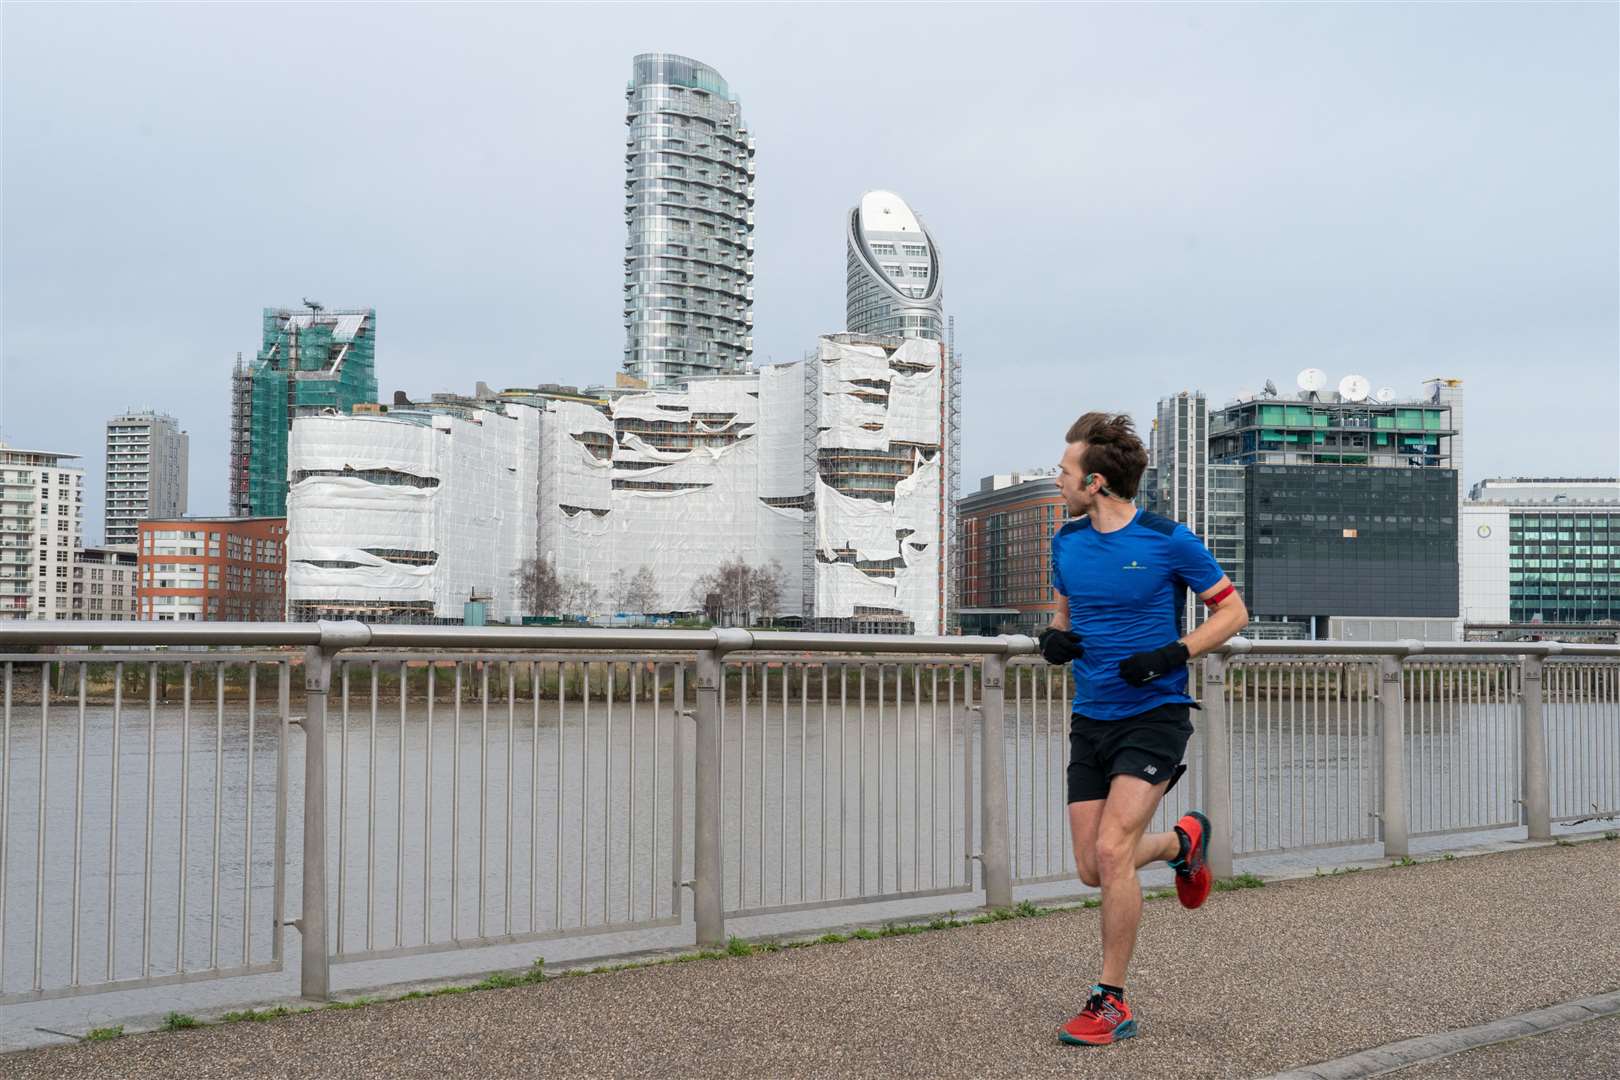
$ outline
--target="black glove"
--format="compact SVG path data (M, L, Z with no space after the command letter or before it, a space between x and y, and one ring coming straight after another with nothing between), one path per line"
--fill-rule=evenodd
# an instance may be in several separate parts
M1156 650L1140 652L1120 661L1118 667L1121 678L1130 685L1140 687L1160 677L1186 665L1190 658L1190 653L1185 644L1178 640Z
M1048 627L1039 635L1040 651L1044 659L1049 663L1055 665L1064 664L1082 658L1084 651L1080 636L1072 630L1060 630L1054 627Z

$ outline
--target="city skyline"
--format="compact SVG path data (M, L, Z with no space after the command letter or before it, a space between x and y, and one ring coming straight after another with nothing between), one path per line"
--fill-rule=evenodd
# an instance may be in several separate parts
M1017 49L986 9L945 9L931 26L876 8L874 20L911 27L939 59L930 72L863 64L852 85L777 63L747 43L765 33L795 33L807 48L842 37L832 13L752 9L749 27L648 8L632 41L583 8L492 12L336 8L324 23L380 29L374 54L339 74L198 43L243 39L301 16L242 11L16 9L5 38L5 374L0 437L80 455L91 467L88 518L100 522L99 427L133 392L179 418L193 438L195 512L223 512L229 358L252 347L256 313L310 294L373 303L391 326L378 359L380 391L445 389L463 370L495 385L607 382L623 350L623 315L610 305L623 260L621 94L625 61L649 46L683 52L723 70L761 140L755 363L792 359L841 316L844 273L835 230L855 192L897 190L951 240L952 304L964 360L964 472L969 477L1045 462L1081 407L1122 407L1144 421L1161 395L1200 388L1218 405L1238 389L1312 365L1411 390L1427 376L1462 377L1469 392L1472 441L1465 484L1496 474L1615 472L1615 113L1611 9L1388 9L1377 11L1026 10ZM305 169L244 115L295 115L332 107L366 121L296 127L313 161L345 149L353 170ZM37 408L63 369L81 370L82 409ZM970 54L980 68L1017 65L1018 79L976 82L965 97L949 85ZM1523 460L1525 415L1556 415L1561 441L1537 441L1534 468ZM417 66L447 36L483 58L479 65ZM568 116L539 110L552 86L565 86L578 105ZM907 99L904 141L872 100ZM96 179L118 160L121 199L107 199ZM553 117L546 138L512 139L542 114ZM116 79L118 99L78 91ZM394 73L428 72L404 95ZM1426 44L1440 34L1459 44L1444 56ZM160 315L179 296L188 319ZM158 344L129 363L142 334ZM542 34L560 20L579 32Z

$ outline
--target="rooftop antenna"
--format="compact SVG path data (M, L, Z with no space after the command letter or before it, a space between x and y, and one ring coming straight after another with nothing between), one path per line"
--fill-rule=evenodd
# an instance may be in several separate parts
M1368 398L1371 388L1370 382L1363 376L1358 374L1350 374L1341 379L1338 385L1338 389L1341 399L1352 402L1362 402Z
M1278 395L1278 391L1274 381L1270 379L1266 379L1264 386L1264 393L1267 398L1276 398Z
M1380 403L1385 404L1395 401L1396 393L1392 387L1384 386L1378 389L1374 398Z
M1313 368L1306 368L1299 372L1296 378L1296 384L1302 394L1312 400L1316 398L1317 393L1326 385L1326 375L1321 369Z
M312 312L317 313L324 312L325 308L323 304L305 297L302 301L304 305L311 309Z

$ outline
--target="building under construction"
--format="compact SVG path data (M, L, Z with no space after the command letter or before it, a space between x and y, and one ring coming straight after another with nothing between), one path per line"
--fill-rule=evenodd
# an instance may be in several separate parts
M293 419L332 410L345 415L357 404L376 401L377 389L374 361L375 309L327 310L318 303L306 301L303 309L268 308L263 311L262 345L254 361L245 363L239 354L233 372L228 505L232 516L282 516L286 514L288 439Z
M682 387L580 394L561 387L449 396L302 419L293 431L288 574L289 615L295 619L350 617L371 621L456 622L469 596L488 597L491 617L509 622L528 614L513 579L537 555L587 596L565 614L596 617L702 610L704 579L732 560L779 575L780 595L766 616L792 618L821 630L938 633L946 626L954 555L949 498L955 382L942 341L838 335L824 336L806 362L766 366L753 374L689 379ZM621 611L613 583L647 568L656 584L646 611Z

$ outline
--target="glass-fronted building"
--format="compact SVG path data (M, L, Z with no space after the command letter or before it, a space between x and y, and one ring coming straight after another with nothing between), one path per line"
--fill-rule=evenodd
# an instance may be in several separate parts
M1245 470L1241 465L1213 464L1210 457L1207 400L1201 391L1185 391L1160 399L1150 437L1150 466L1142 478L1137 501L1145 509L1188 526L1206 544L1241 594L1244 590L1245 513ZM1208 610L1192 595L1187 596L1183 626L1195 626L1207 618Z
M746 371L752 353L755 145L741 117L740 104L718 72L701 62L673 54L652 53L635 56L627 92L626 195L627 237L624 260L623 309L626 332L623 372L649 386L666 385L694 375L736 374Z
M1466 629L1505 626L1620 624L1620 479L1511 478L1486 480L1474 486L1463 509L1463 616Z

